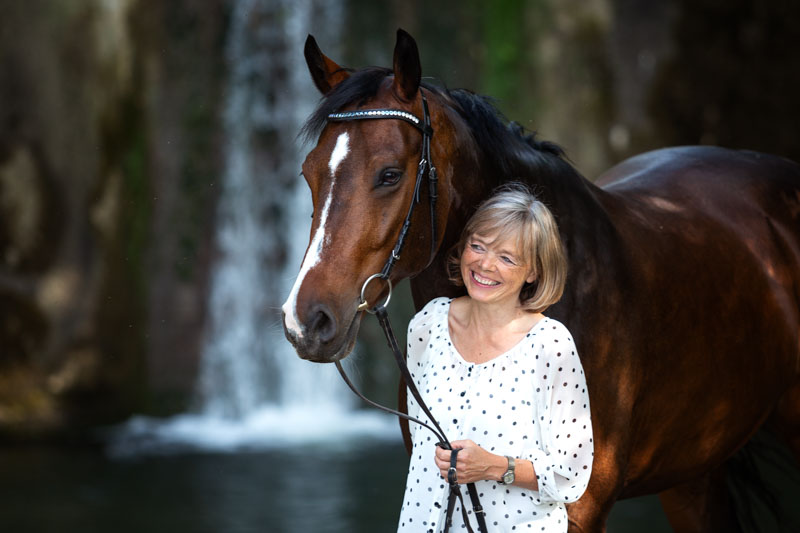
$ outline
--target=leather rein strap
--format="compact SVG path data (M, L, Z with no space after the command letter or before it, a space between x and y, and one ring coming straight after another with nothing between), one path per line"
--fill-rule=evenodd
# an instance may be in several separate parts
M433 133L427 100L424 92L420 89L423 108L423 120L406 111L395 109L369 109L328 114L327 120L335 122L361 120L392 119L402 120L412 125L422 133L423 137L420 161L418 165L413 197L409 209L394 247L381 272L366 281L362 290L362 301L364 290L373 277L379 277L387 281L391 290L390 274L403 249L415 206L420 202L420 191L423 178L427 173L431 234L430 258L425 268L432 263L436 254L437 232L436 222L437 180L436 170L431 159L431 140ZM417 423L434 433L439 441L437 445L451 451L451 467L448 473L448 482L450 487L444 533L448 533L451 526L456 497L460 500L463 520L469 533L473 533L464 501L455 473L458 450L453 450L443 431L422 398L408 369L404 355L400 349L388 318L388 314L384 305L379 305L369 312L376 315L405 382L418 404L435 428L419 419L402 412L383 406L365 397L354 385L347 376L340 362L336 360L335 364L344 381L355 394L369 405L409 421ZM478 532L488 533L483 510L474 483L468 483L467 488L478 523Z
M444 533L448 533L451 526L456 497L461 503L462 516L468 532L473 533L464 501L455 473L455 466L459 449L453 449L443 431L424 401L408 369L405 358L399 347L389 320L385 306L381 305L375 308L374 312L383 330L402 376L409 390L424 413L435 427L435 429L426 423L405 413L383 406L365 397L353 384L346 374L339 360L335 362L336 367L346 384L357 396L370 405L384 411L399 417L419 424L431 431L439 441L436 445L451 451L451 466L448 472L448 481L450 488L445 524ZM473 510L478 520L478 532L483 533L488 533L485 518L485 512L479 500L478 494L474 483L468 483L467 487Z

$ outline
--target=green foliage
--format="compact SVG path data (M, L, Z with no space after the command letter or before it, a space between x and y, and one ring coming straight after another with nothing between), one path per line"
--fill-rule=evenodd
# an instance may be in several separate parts
M481 4L485 13L483 20L483 31L485 51L483 85L483 92L491 95L501 101L514 101L520 96L520 79L524 66L526 43L530 42L525 37L525 0L501 0L496 2L485 2Z

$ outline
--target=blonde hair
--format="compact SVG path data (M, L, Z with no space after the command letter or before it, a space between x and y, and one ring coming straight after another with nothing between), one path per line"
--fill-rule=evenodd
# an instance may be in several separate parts
M448 272L450 280L459 285L463 285L460 266L461 256L470 237L477 234L483 236L494 235L498 238L504 238L516 233L516 246L524 267L537 278L531 283L524 283L519 296L521 307L532 312L542 312L560 299L563 293L567 275L567 260L555 219L549 209L532 194L526 186L520 183L512 183L505 186L481 204L464 227L461 237L448 258Z

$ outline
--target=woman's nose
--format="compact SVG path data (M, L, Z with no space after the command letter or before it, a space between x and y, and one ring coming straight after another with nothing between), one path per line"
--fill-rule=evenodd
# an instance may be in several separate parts
M480 265L482 269L487 270L492 270L494 266L495 261L492 255L487 253L482 256L480 261Z

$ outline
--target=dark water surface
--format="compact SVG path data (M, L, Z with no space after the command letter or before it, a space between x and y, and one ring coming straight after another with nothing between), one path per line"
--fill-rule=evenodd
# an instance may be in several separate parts
M187 454L111 459L98 449L16 448L0 450L0 532L163 533L241 533L262 532L287 533L394 532L406 475L407 458L400 444L377 441L374 446L365 443L358 451L305 446L293 449L224 454ZM614 533L647 531L651 533L669 532L655 497L619 502L612 515L608 531Z

